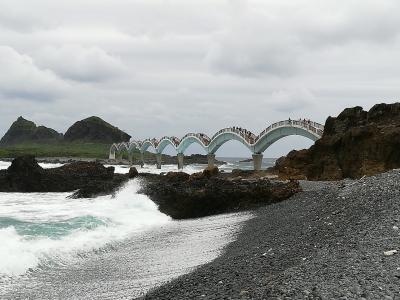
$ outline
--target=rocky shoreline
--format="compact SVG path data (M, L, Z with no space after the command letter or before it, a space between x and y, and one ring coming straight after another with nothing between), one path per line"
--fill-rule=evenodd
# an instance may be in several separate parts
M121 174L114 174L114 167L105 167L97 162L74 162L57 168L43 169L33 156L22 156L13 160L11 166L5 170L0 170L0 192L69 192L76 191L71 197L82 198L92 197L100 195L111 194L118 190L129 178L129 175Z
M63 164L79 162L97 162L104 165L133 165L130 161L126 159L117 160L103 159L90 158L72 157L36 157L36 160L40 163L59 164ZM197 154L194 154L184 157L184 165L197 164L202 164L207 165L208 163L206 155ZM162 159L162 164L177 164L177 158L173 156L163 154ZM147 165L148 164L156 164L156 158L146 157L145 161ZM12 162L15 158L0 158L0 161ZM225 164L226 162L219 160L215 160L214 163L219 166Z
M148 195L152 201L158 205L159 210L175 219L197 218L216 214L246 210L261 206L283 201L301 190L297 181L290 181L286 182L271 180L265 176L264 172L242 171L238 171L230 173L219 173L217 167L206 169L202 172L190 175L180 172L171 172L163 176L152 174L142 174L138 177L142 179L142 189L138 192Z
M212 262L200 267L192 273L182 276L150 292L140 299L398 299L400 295L400 252L400 223L400 170L394 170L382 174L357 180L345 180L334 182L301 182L304 191L296 194L285 201L254 210L254 218L248 221L235 241L228 246L222 255Z
M141 182L142 187L139 193L148 195L158 206L159 210L175 219L195 218L230 212L245 210L282 201L301 190L297 181L282 182L269 179L264 172L242 171L238 170L231 173L220 173L217 167L208 168L201 172L190 175L182 172L170 172L164 175L139 173L135 167L130 168L128 174L114 174L114 167L105 167L98 162L72 162L56 168L45 169L40 166L33 156L22 156L13 160L10 167L5 170L0 170L0 192L74 192L71 197L78 198L89 198L101 195L112 194L119 190L129 179L137 177Z

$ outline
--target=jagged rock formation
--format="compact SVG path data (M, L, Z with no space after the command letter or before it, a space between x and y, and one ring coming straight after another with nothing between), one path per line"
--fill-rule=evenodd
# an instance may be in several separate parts
M67 131L64 136L64 140L69 142L78 141L104 143L124 142L129 141L131 136L112 125L106 122L100 118L95 116L93 116L77 122L72 125Z
M43 126L37 126L34 122L27 120L20 116L12 125L0 141L0 145L5 146L23 143L53 143L58 141L62 139L62 135L56 131L50 128Z
M151 174L141 174L142 179L142 188L140 192L149 196L159 207L160 211L176 219L194 218L229 212L236 212L282 201L288 198L301 190L297 181L282 182L269 180L265 178L252 179L240 178L226 174L218 174L218 169L211 169L203 172L190 175L182 172L172 172L163 176Z
M95 162L75 162L58 168L48 169L41 168L33 156L23 156L14 159L10 167L6 170L0 170L0 192L67 192L79 190L72 197L91 197L99 195L112 193L128 180L128 175L114 174L114 167L105 167L99 163Z
M400 167L400 103L392 104L378 104L372 107L368 112L359 107L347 108L335 118L329 116L326 121L323 137L307 150L295 151L290 152L287 156L279 159L273 169L282 178L306 178L310 180L336 180L344 178L359 178L365 175L373 175L388 170Z

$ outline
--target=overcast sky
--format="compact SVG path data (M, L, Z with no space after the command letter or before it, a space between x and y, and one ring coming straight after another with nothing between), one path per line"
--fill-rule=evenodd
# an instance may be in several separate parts
M37 123L64 132L75 121L93 115L97 115L131 134L134 138L159 137L166 135L182 136L187 132L202 132L211 135L221 128L236 125L247 128L257 134L272 122L289 118L308 118L323 123L328 115L337 115L344 107L360 105L367 109L377 102L394 102L400 99L400 0L262 0L258 1L180 0L131 0L37 0L33 1L1 0L0 5L0 135L4 134L12 122L20 115ZM295 148L310 146L309 142L297 136L278 143L265 152L265 156L277 156ZM233 142L221 148L219 155L250 155L244 147Z

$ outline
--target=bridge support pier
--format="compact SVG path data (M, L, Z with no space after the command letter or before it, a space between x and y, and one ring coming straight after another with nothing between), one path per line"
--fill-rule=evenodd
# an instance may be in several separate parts
M252 155L253 160L254 170L261 170L263 156L264 155L260 153L256 153Z
M184 155L183 153L179 153L177 154L178 168L180 170L182 170L184 166Z
M142 152L140 152L140 164L142 169L145 163L144 157L144 153Z
M161 169L162 159L162 154L160 153L156 153L156 159L157 169Z
M110 152L109 155L109 159L111 160L115 160L116 156L115 157L115 152Z
M215 159L215 154L210 154L212 153L208 154L207 153L208 166L209 168L214 167Z

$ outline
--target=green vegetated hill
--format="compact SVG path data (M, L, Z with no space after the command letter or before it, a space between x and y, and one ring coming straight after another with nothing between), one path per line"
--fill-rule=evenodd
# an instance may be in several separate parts
M70 127L64 135L50 128L42 126L38 126L33 122L20 117L13 123L8 131L0 141L0 157L15 157L19 155L30 154L40 157L76 157L99 158L107 158L110 145L115 142L129 141L130 136L116 127L106 122L98 117L93 116L77 122Z
M64 136L64 141L69 142L73 142L80 141L89 142L106 143L111 144L115 142L129 141L131 136L112 125L106 122L100 118L95 116L93 116L77 122L70 127L67 131Z
M27 120L20 116L12 125L0 141L0 146L8 146L23 143L34 143L38 142L53 143L62 140L63 135L52 129L42 126L37 126L34 122Z

